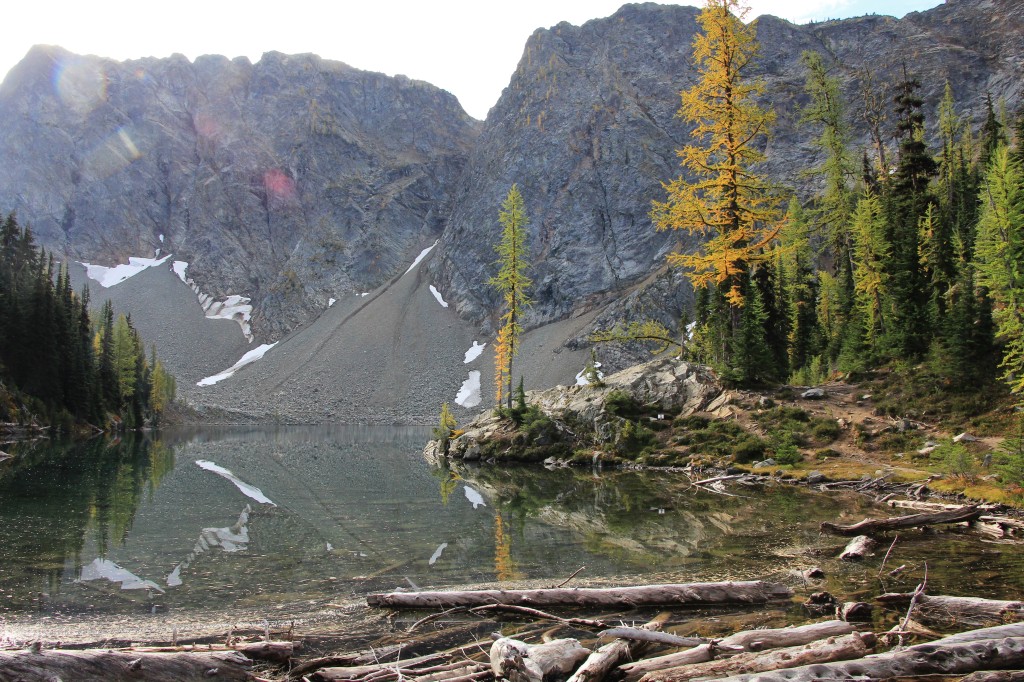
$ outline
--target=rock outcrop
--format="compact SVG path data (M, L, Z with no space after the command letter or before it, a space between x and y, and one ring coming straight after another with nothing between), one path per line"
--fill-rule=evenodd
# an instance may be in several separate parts
M517 428L509 418L488 412L482 414L465 426L461 434L449 442L448 457L464 461L474 461L494 457L518 460L538 460L553 455L568 457L575 449L589 445L613 445L627 436L637 410L652 414L650 419L690 415L696 412L712 412L725 405L731 396L709 368L682 361L675 357L663 356L648 362L633 366L604 378L599 385L558 386L547 390L526 393L528 405L536 411L533 421L539 428L526 423L525 428ZM428 459L437 460L444 445L433 440L424 450Z

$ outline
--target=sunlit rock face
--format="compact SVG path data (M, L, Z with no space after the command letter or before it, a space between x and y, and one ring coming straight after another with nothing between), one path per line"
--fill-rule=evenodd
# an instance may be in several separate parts
M329 299L370 290L393 276L442 231L449 190L461 169L479 124L465 114L453 96L428 84L361 71L311 55L266 54L258 63L209 55L190 63L184 56L123 62L77 56L55 47L37 47L12 71L0 89L0 207L30 224L42 244L83 261L110 266L134 256L153 256L158 249L190 264L189 275L202 290L219 299L233 294L254 300L253 327L259 337L273 339L326 307Z

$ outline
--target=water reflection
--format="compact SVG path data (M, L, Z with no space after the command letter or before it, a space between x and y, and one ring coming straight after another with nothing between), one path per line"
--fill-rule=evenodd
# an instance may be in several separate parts
M817 522L879 514L866 497L819 496L795 487L768 486L728 498L689 488L687 479L643 472L480 467L431 470L419 454L430 429L369 427L281 428L258 429L194 429L122 440L21 448L13 460L0 464L0 521L7 530L0 543L0 611L72 614L87 612L158 612L234 607L261 609L413 584L426 588L495 580L552 579L554 584L586 564L585 577L628 576L632 580L703 580L762 577L832 559L843 541L819 536ZM929 560L929 585L955 587L973 580L982 596L1008 596L1024 587L1024 563L1019 546L986 546L970 534L901 535L897 561L918 567ZM836 593L865 591L865 569L835 563L828 568ZM912 589L920 576L908 570L904 584L888 587Z

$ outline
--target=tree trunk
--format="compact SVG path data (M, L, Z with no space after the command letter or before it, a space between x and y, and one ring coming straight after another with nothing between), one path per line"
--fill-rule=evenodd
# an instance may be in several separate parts
M1018 669L1024 666L1024 637L944 643L950 639L914 646L898 652L885 653L856 660L803 666L783 671L767 672L753 675L747 674L724 678L729 682L748 682L755 679L759 682L810 682L822 680L857 679L881 680L929 675L965 675L976 671Z
M604 607L629 608L640 605L662 605L677 604L698 605L721 604L762 604L770 601L790 599L793 594L791 589L781 584L758 581L741 582L694 583L611 588L565 588L561 589L406 592L367 595L368 606L396 608L450 608L460 606L479 606L496 603L538 607L564 606L569 607Z
M843 525L821 522L820 527L821 531L839 535L849 536L867 534L931 525L972 521L983 515L977 504L952 510L917 514L885 519L865 519L855 524L849 525Z
M1017 601L1006 601L980 598L919 594L915 607L925 618L933 620L946 620L974 625L997 623L1021 619L1024 615L1024 603ZM899 593L886 593L875 598L883 604L908 604L913 594Z
M839 557L843 561L859 561L864 559L877 545L876 541L866 535L858 535L849 542Z
M242 654L234 651L209 653L188 652L172 653L144 653L129 651L88 650L44 650L39 652L21 651L0 651L0 682L18 682L64 680L102 680L106 682L137 682L142 679L151 682L215 682L252 680L256 679L248 670L252 663Z
M696 678L717 678L743 673L756 673L812 664L863 658L875 645L875 636L869 633L861 634L855 632L839 638L831 638L804 645L760 652L749 652L725 659L677 667L650 673L641 678L641 682L683 682Z
M216 644L208 645L160 646L131 647L120 651L128 653L207 653L229 651L238 651L250 659L271 662L281 664L288 662L293 656L300 645L289 641L260 641L258 642L242 642L228 646Z

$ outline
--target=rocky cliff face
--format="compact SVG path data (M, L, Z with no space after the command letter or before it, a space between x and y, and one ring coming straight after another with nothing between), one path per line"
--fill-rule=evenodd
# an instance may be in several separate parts
M679 91L692 85L696 76L690 58L696 8L644 4L623 6L615 15L577 27L564 23L530 37L517 71L487 120L455 192L455 207L432 268L462 315L483 322L495 307L494 294L479 284L493 272L497 208L512 182L520 183L531 220L530 232L537 303L527 323L536 325L616 297L660 268L668 251L693 245L693 236L655 232L648 216L651 200L665 198L661 183L680 174L674 151L689 141L689 127L675 116ZM777 111L778 124L767 146L766 172L806 195L811 188L800 173L820 161L810 142L815 132L798 126L805 73L798 60L803 50L818 50L844 82L857 146L866 147L870 142L859 115L864 72L881 88L901 77L903 65L920 79L931 129L947 81L951 83L961 114L980 121L987 93L1016 111L1024 75L1024 7L1012 0L947 0L945 5L898 20L879 16L798 26L767 15L758 21L761 56L753 72L766 80L766 101ZM626 316L665 315L655 300L649 311L625 310ZM667 305L675 311L686 303L676 294Z
M453 96L425 83L364 72L310 55L266 54L258 63L208 56L191 63L182 56L118 63L41 47L33 49L0 87L0 205L31 224L43 244L81 260L110 265L160 250L190 263L189 274L202 290L217 296L236 294L254 298L256 334L272 340L326 307L328 300L369 290L390 278L442 232L453 187L480 125L465 114Z

